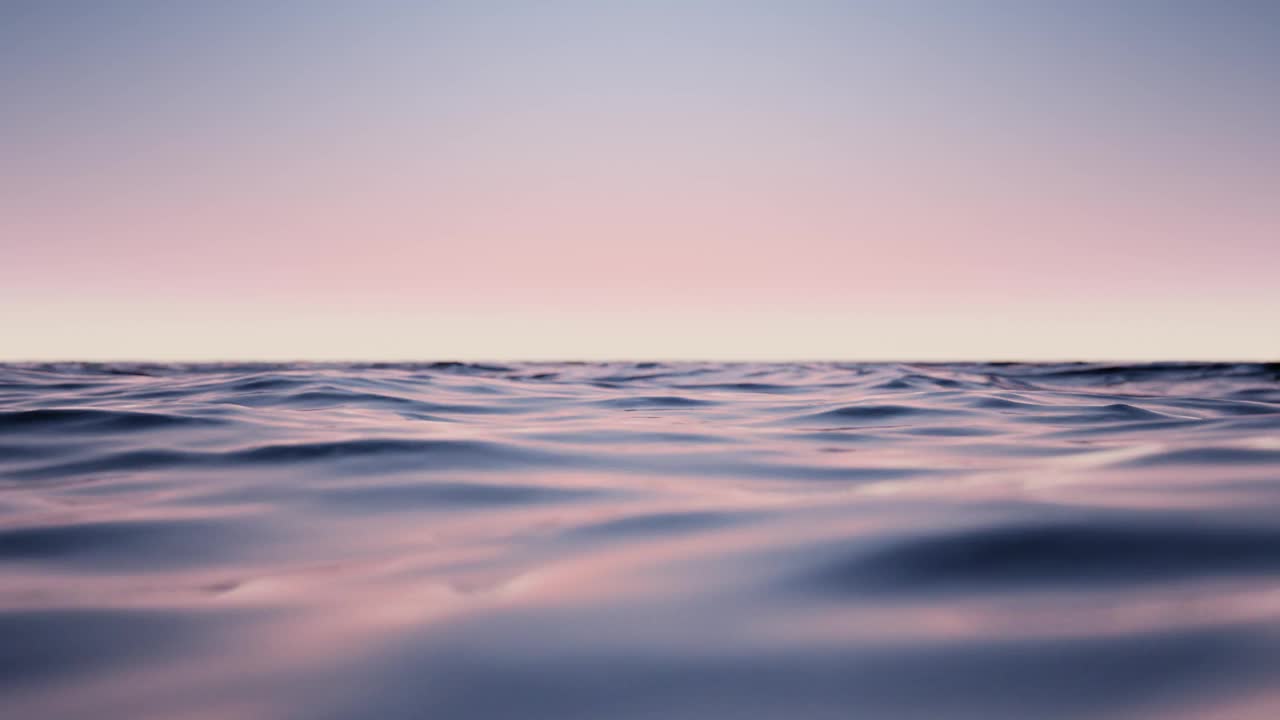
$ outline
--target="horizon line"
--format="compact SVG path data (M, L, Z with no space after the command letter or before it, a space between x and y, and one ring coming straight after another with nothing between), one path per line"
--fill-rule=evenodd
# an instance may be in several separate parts
M289 364L334 365L379 365L453 364L474 365L513 363L528 364L696 363L745 364L816 364L839 363L864 364L970 364L996 365L1007 364L1280 364L1280 356L1264 359L1260 358L1190 357L1139 358L977 358L925 359L895 358L861 359L854 358L810 357L763 359L701 357L673 358L629 357L595 358L496 358L490 357L456 358L379 359L363 358L326 359L316 358L220 358L163 359L129 358L84 358L0 359L0 365L41 365L67 363L91 364L214 365L247 364L282 365Z

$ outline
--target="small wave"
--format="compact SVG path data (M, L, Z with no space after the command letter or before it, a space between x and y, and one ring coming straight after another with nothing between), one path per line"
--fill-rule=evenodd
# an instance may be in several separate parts
M1124 403L1115 403L1101 406L1061 408L1056 414L1035 415L1027 417L1025 421L1060 425L1114 423L1125 423L1171 421L1176 423L1189 421L1189 419L1165 414Z
M494 468L516 465L544 465L554 460L553 455L483 441L402 439L359 439L329 442L273 444L226 452L149 449L120 452L82 460L11 471L10 477L28 480L149 470L203 469L243 466L279 466L364 460L363 470L395 471L410 468L425 470L460 468Z
M796 386L755 382L737 382L735 383L718 383L682 384L678 386L683 389L694 390L711 390L731 392L741 392L771 394L788 394L803 392L805 388Z
M8 472L9 477L20 480L39 480L63 477L88 476L136 471L172 469L187 466L199 466L210 456L205 453L155 449L143 449L101 455L81 460L61 462Z
M713 511L684 511L633 515L573 528L566 533L565 537L577 540L628 539L640 537L666 537L725 528L760 518L760 513Z
M846 425L857 424L879 424L908 421L932 417L947 416L960 416L966 414L964 410L933 408L891 404L860 404L846 406L824 411L790 417L790 422L836 424Z
M452 464L487 465L518 463L536 463L548 456L490 442L466 440L380 439L358 439L345 441L267 445L215 456L220 462L260 464L287 464L309 462L396 456L422 459L431 462L448 462Z
M426 364L426 368L433 371L445 371L459 374L480 375L511 372L513 368L505 365L478 363L471 363L447 361L449 362L437 362Z
M1218 466L1251 465L1280 465L1280 449L1240 447L1227 447L1191 447L1174 449L1150 454L1128 461L1125 465L1138 467L1143 466L1152 467L1185 465Z
M32 562L69 564L91 570L144 570L194 566L233 557L232 549L247 540L243 525L232 520L162 520L83 523L68 525L47 525L0 530L0 562Z
M317 492L316 497L345 513L360 510L415 512L430 508L478 508L571 502L603 495L600 491L578 488L507 484L503 485L475 483L421 483L368 485L353 487L331 488Z
M49 408L18 411L0 412L0 432L11 432L56 430L60 432L128 432L203 425L215 425L221 423L219 419L148 412L78 408Z
M525 435L529 439L549 442L569 444L602 445L645 447L652 445L699 445L732 444L738 442L734 438L719 434L703 433L607 430L577 430L573 431L549 432Z
M687 407L703 407L717 404L715 400L693 398L674 395L646 395L615 398L596 401L594 404L604 407L624 409L678 408Z
M259 392L245 394L229 399L231 403L256 407L321 408L349 406L379 406L402 407L416 405L415 401L407 398L368 392L360 392L336 389L314 389L297 392L280 394L271 394Z
M819 571L816 581L821 588L835 591L914 594L944 591L994 592L1012 586L1061 588L1072 587L1088 588L1100 584L1132 584L1203 577L1261 573L1280 576L1280 529L1229 526L1215 527L1183 519L1161 523L1135 519L1128 522L1100 521L1066 524L1050 523L978 528L906 540Z

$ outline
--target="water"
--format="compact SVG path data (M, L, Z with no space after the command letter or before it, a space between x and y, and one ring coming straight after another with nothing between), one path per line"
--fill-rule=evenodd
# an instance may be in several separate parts
M819 718L922 719L1191 718L1270 720L1280 716L1280 373L1275 365L756 365L612 364L281 366L28 365L0 367L0 695L7 718L115 718Z

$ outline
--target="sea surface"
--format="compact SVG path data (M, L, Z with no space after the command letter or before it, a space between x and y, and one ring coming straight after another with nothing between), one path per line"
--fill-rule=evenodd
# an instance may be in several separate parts
M0 365L0 716L17 719L683 719L1052 720L1066 718L1280 719L1280 366L1256 364L435 364L402 365Z

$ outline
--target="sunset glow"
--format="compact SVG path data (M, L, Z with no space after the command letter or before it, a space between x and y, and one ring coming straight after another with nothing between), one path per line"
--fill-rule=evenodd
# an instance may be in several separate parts
M1030 2L610 2L307 3L8 3L1 12L0 323L4 359L513 358L1271 359L1277 355L1280 129L1280 14L1262 3Z

